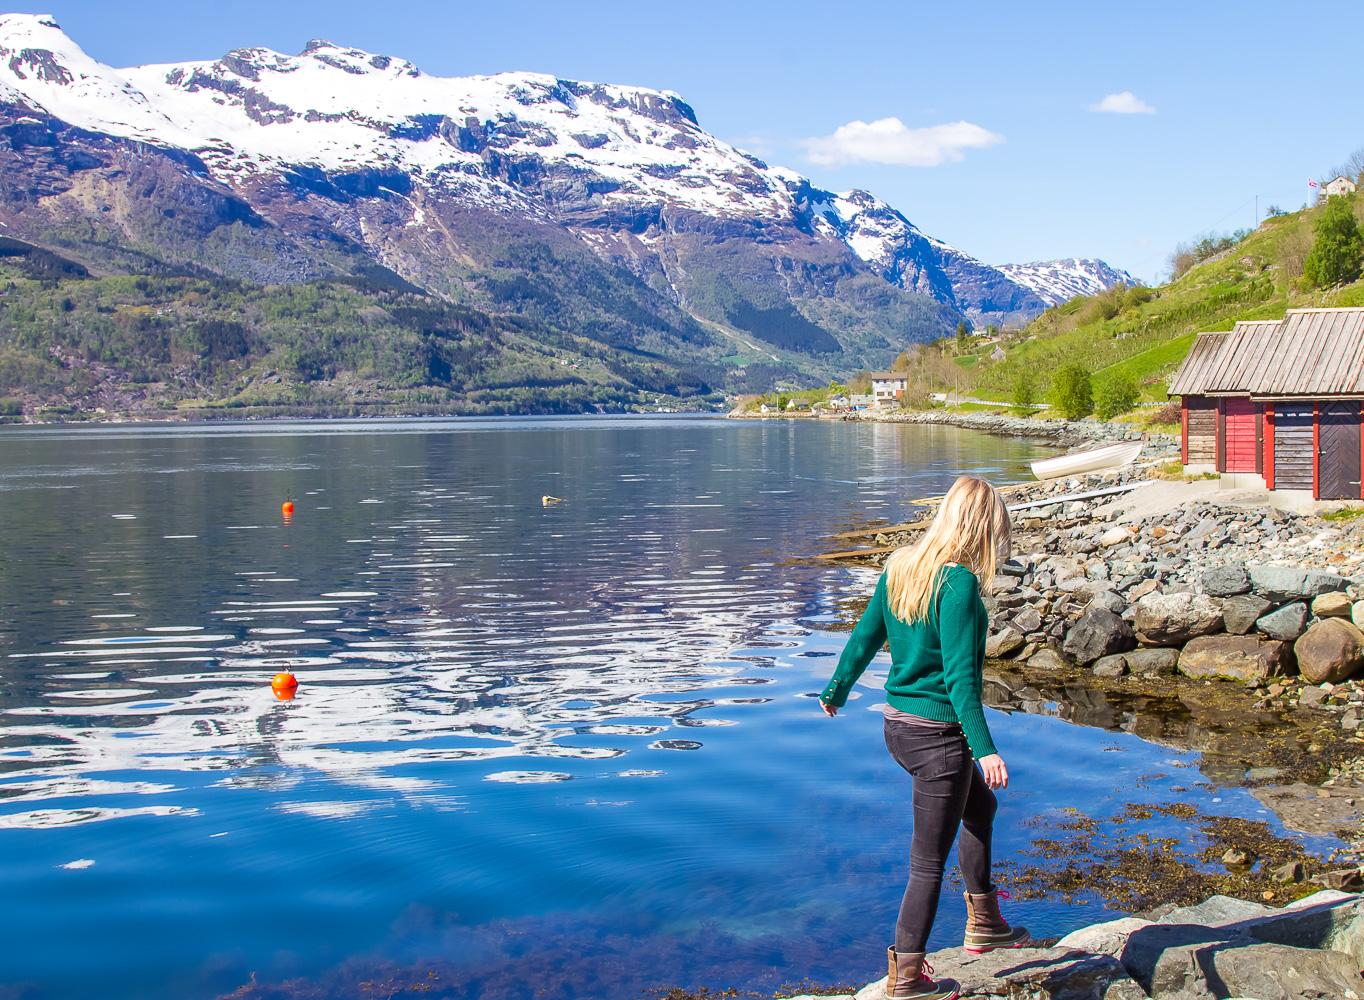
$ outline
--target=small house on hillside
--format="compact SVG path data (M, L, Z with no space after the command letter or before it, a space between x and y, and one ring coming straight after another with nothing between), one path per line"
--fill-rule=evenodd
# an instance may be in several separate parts
M1199 334L1183 364L1169 384L1170 395L1181 397L1182 455L1186 472L1214 472L1261 481L1270 489L1303 491L1318 499L1360 499L1364 446L1360 404L1364 397L1364 308L1291 309L1282 320L1240 321L1231 332Z
M1342 175L1338 176L1322 184L1321 189L1324 197L1352 194L1356 191L1356 182Z
M899 402L904 396L907 389L907 377L904 373L884 372L878 372L871 375L872 394L877 406L891 406Z
M996 346L990 354L989 359L995 362L1000 362L1005 360L1007 355L1002 346Z

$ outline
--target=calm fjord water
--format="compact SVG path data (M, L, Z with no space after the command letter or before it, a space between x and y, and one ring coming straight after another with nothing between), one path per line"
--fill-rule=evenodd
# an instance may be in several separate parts
M794 563L843 521L908 513L908 499L942 490L960 472L1022 479L1034 446L941 427L607 417L601 419L427 421L17 430L0 433L0 878L0 983L25 997L212 997L256 981L255 995L369 995L359 983L424 983L473 997L628 997L670 983L772 986L806 977L827 982L874 974L898 903L907 854L908 785L882 747L874 674L838 720L823 719L815 702L842 638L811 627L868 584L866 574ZM989 715L1014 775L996 835L1001 857L1029 841L1029 819L1069 806L1100 812L1141 779L1159 796L1188 755L1047 718ZM1061 932L1093 914L1040 902L1019 907L1036 934ZM287 666L302 680L295 702L275 701L268 678ZM951 885L934 945L961 933ZM291 524L278 511L286 496L298 504Z

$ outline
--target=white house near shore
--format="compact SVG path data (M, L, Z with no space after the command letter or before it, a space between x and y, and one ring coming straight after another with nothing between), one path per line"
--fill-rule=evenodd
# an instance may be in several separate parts
M907 377L904 373L884 372L871 373L872 395L877 406L892 406L897 404L903 397L907 389Z
M1356 182L1342 175L1338 176L1322 184L1321 189L1323 197L1353 194L1356 190Z

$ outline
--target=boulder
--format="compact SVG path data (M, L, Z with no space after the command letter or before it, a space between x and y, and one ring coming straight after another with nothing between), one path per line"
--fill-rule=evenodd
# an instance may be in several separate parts
M1027 665L1033 669L1056 670L1064 669L1070 665L1061 654L1051 647L1044 647L1028 658Z
M1104 954L1120 957L1132 933L1152 925L1152 921L1135 917L1123 917L1117 919L1083 927L1059 939L1056 944L1056 948L1071 949L1097 954Z
M1160 585L1158 581L1153 578L1146 578L1133 585L1128 592L1128 598L1133 601L1138 600L1143 597L1158 590Z
M1298 704L1305 707L1317 707L1323 705L1328 697L1327 692L1316 686L1306 685L1299 691Z
M1251 579L1244 563L1235 560L1209 569L1202 575L1202 588L1205 593L1217 597L1228 597L1248 593L1251 588Z
M1020 610L1014 617L1012 621L1013 628L1025 635L1040 630L1043 624L1042 616L1037 610L1031 607L1027 607Z
M1218 941L1168 948L1159 958L1148 982L1151 997L1314 998L1347 998L1351 992L1358 996L1364 987L1353 959L1338 951L1301 948L1269 943L1248 943L1239 938L1229 941Z
M1131 624L1107 608L1091 605L1071 627L1064 640L1062 648L1064 653L1078 664L1087 665L1108 654L1124 652L1136 647L1136 638Z
M1010 627L1006 627L1000 631L989 636L986 641L985 655L989 658L994 659L1009 658L1020 652L1025 644L1024 636Z
M1287 643L1277 640L1267 640L1254 636L1211 635L1194 638L1180 651L1177 670L1182 674L1195 679L1223 678L1241 681L1249 685L1259 684L1268 678L1285 672L1290 662L1290 649Z
M1324 593L1345 590L1350 581L1336 574L1294 566L1259 565L1250 568L1249 573L1253 589L1276 603L1313 598Z
M1159 646L1179 646L1193 638L1217 632L1222 628L1222 607L1218 601L1208 596L1185 593L1148 594L1134 605L1134 623L1138 637L1143 644Z
M1127 667L1131 673L1147 677L1169 676L1175 674L1180 652L1175 648L1158 648L1138 649L1123 654Z
M1105 530L1098 538L1099 545L1105 547L1111 547L1128 542L1132 539L1132 534L1126 526L1116 525Z
M1114 591L1107 589L1100 589L1092 592L1088 601L1087 607L1103 607L1112 612L1121 615L1127 607L1127 602Z
M1357 601L1352 605L1350 617L1352 622L1357 626L1364 629L1364 600Z
M1098 658L1092 665L1092 671L1096 676L1107 677L1120 677L1126 674L1129 668L1124 654L1112 654Z
M1319 618L1337 617L1348 618L1352 617L1353 602L1346 593L1339 591L1335 591L1319 595L1313 599L1311 606L1312 614Z
M1348 678L1364 665L1364 635L1358 627L1340 618L1327 618L1314 623L1294 644L1293 649L1304 679L1313 684L1325 682L1338 683Z
M937 978L952 978L961 984L963 997L984 1000L999 998L1026 998L1030 1000L1145 1000L1145 995L1125 970L1121 961L1109 954L1092 954L1055 947L1003 949L982 955L972 955L959 948L941 950L927 955ZM883 979L865 987L856 994L855 1000L885 1000L885 983Z
M1255 626L1259 631L1273 639L1291 641L1303 634L1309 613L1307 604L1299 601L1287 605L1258 619Z
M1248 633L1254 626L1257 620L1273 609L1273 603L1259 596L1251 594L1244 594L1227 599L1224 603L1222 612L1224 627L1228 633L1239 635Z

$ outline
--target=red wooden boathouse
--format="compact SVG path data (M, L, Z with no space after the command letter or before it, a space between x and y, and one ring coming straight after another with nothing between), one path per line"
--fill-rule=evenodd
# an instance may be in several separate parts
M1231 332L1201 334L1170 384L1170 394L1181 397L1184 466L1191 473L1215 471L1229 477L1261 479L1269 489L1309 491L1317 499L1358 499L1363 498L1364 436L1361 432L1361 402L1364 398L1364 308L1290 310L1282 320L1240 321Z

